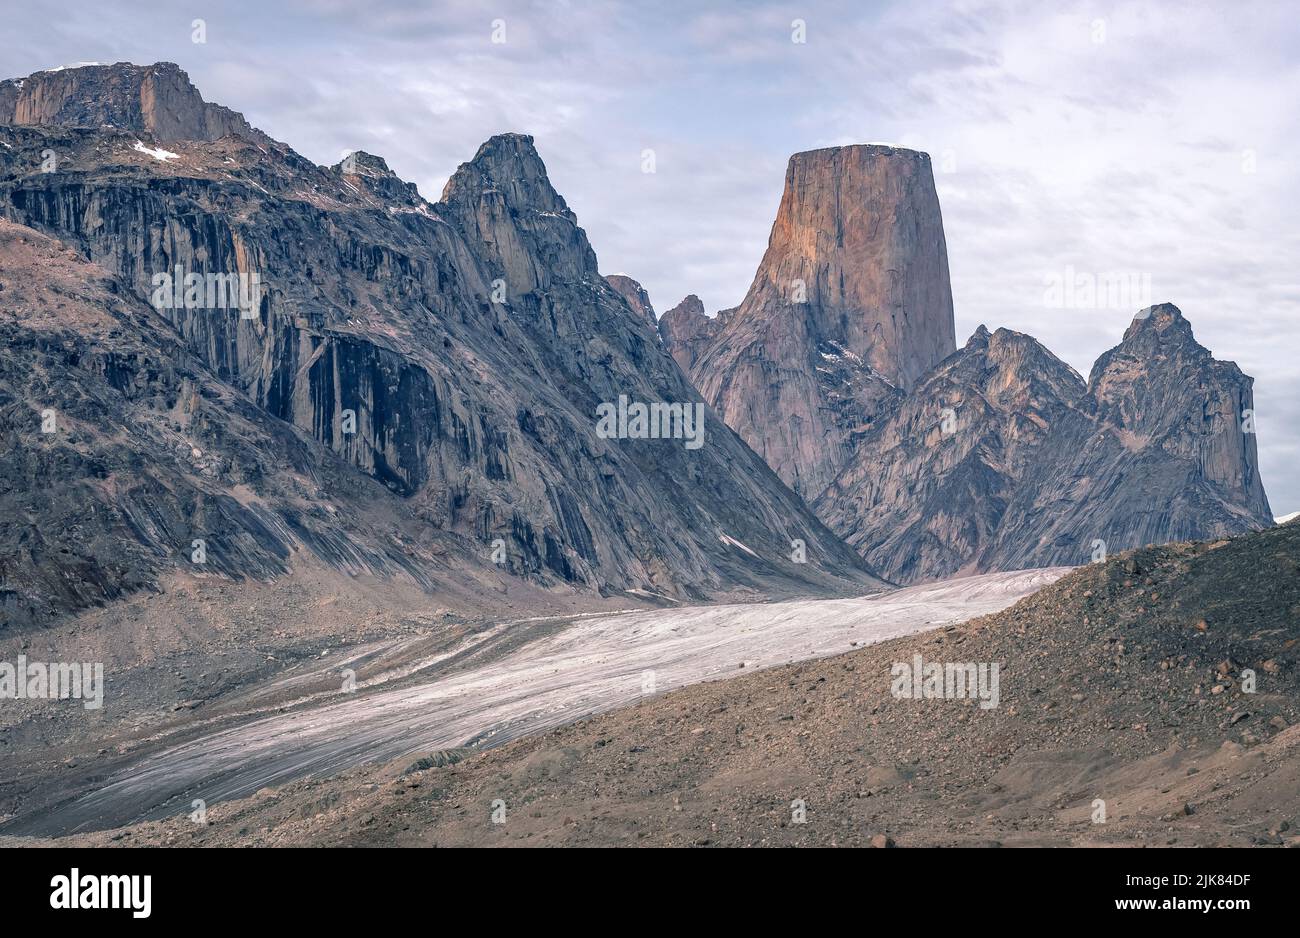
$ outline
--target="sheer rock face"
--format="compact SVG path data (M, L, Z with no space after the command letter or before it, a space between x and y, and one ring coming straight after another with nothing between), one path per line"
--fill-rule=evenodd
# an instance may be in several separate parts
M144 590L156 589L167 572L270 579L313 557L346 574L402 578L430 591L494 593L496 577L454 559L464 540L420 524L380 482L356 471L317 439L255 405L244 393L217 378L160 313L131 292L120 278L85 260L65 244L29 228L0 219L0 526L0 631L49 623L68 613Z
M369 154L334 168L315 166L281 143L221 134L175 115L187 138L166 140L170 156L147 151L162 140L146 130L82 126L86 119L0 127L0 219L65 245L134 310L121 314L130 342L117 364L98 366L71 347L66 407L72 424L86 426L92 465L43 439L36 420L6 422L5 452L26 466L6 496L23 506L41 491L85 492L90 478L112 477L93 516L103 529L93 542L44 524L40 557L62 578L146 588L187 559L191 535L213 526L212 570L231 576L275 577L297 557L432 584L449 565L491 582L511 579L562 592L641 590L679 599L794 592L864 592L880 582L710 410L705 410L703 447L687 450L682 439L608 439L597 435L597 406L619 400L692 404L700 399L661 345L653 325L599 275L594 252L525 135L495 136L450 178L440 203L428 203ZM132 406L135 421L169 423L179 385L197 389L212 411L189 439L196 450L221 453L195 496L173 499L163 520L141 521L159 486L173 486L154 470L159 452L118 423L110 436L102 421L181 351L189 364ZM11 621L40 623L110 596L90 590L54 596L38 582L36 554L16 555L7 530L0 540L0 591ZM154 305L159 275L240 276L262 283L248 311L203 304ZM39 414L40 386L26 379L37 359L13 350L46 341L20 320L2 351L11 384L0 386L0 405ZM143 69L72 75L56 114L87 114L100 104L76 98L106 86L141 88L137 113L146 114ZM302 505L325 512L324 500L341 505L335 530L302 521ZM227 399L263 429L228 438ZM302 490L277 489L288 457ZM236 508L251 499L260 506L258 530ZM59 153L58 171L39 172L44 149ZM332 473L341 481L327 496L312 487ZM790 561L795 539L805 541L808 563ZM115 558L132 558L130 577L110 568ZM230 509L222 523L210 513L215 498ZM502 565L488 561L499 541ZM109 438L120 456L104 457Z
M1118 346L1099 358L1086 385L1076 373L1030 337L1000 329L991 335L981 327L964 348L931 371L857 447L853 461L814 504L819 515L889 578L905 583L959 574L1089 562L1101 547L1110 552L1170 541L1213 538L1268 526L1272 518L1259 476L1254 434L1243 430L1242 413L1251 409L1251 381L1231 362L1218 362L1194 340L1191 328L1176 307L1166 304L1140 312Z
M99 128L107 127L150 134L157 142L189 141L214 141L232 133L261 141L265 136L253 129L241 115L218 105L205 103L185 72L171 62L142 67L120 62L115 65L97 65L38 72L24 79L0 83L0 124Z
M942 220L927 154L872 144L798 153L790 159L784 192L765 255L744 302L695 360L691 377L731 427L767 460L781 478L810 500L820 493L852 455L851 437L867 427L896 390L904 390L955 349L954 320ZM827 355L840 357L833 368Z

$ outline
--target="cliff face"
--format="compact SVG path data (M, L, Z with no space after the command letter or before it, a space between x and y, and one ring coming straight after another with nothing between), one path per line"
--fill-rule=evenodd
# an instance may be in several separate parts
M819 494L851 456L850 436L863 430L897 390L904 390L956 348L943 223L927 154L875 145L842 147L797 154L790 159L784 192L767 250L743 303L694 359L691 375L696 385L729 424L768 461L781 478L810 500Z
M214 374L159 313L103 268L85 261L66 245L27 227L0 220L0 573L0 626L7 628L47 623L66 613L158 586L167 571L267 579L287 573L307 555L345 574L399 577L429 590L495 590L496 578L468 561L463 540L413 521L383 485L355 471L317 439L274 417Z
M428 203L368 153L332 168L318 167L262 136L216 134L210 119L175 113L168 139L153 136L146 126L164 126L144 91L148 69L117 66L41 81L64 81L61 103L23 106L53 117L35 126L0 126L0 217L66 244L132 304L156 300L160 275L239 276L258 283L245 310L165 303L151 310L156 331L134 339L149 349L165 338L189 356L195 370L302 443L299 473L318 478L328 463L380 486L387 512L407 519L463 566L487 566L499 541L502 571L554 589L643 590L680 598L703 598L733 591L863 591L879 581L707 408L702 448L687 450L682 439L606 439L597 434L597 406L620 400L693 404L701 400L661 346L652 324L598 274L595 254L525 135L495 136L452 176L439 203ZM227 550L222 573L272 577L303 547L328 563L343 564L360 549L337 546L348 539L382 555L365 522L343 523L330 544L306 536L259 474L241 495L268 501L266 526L288 545L274 563ZM204 525L192 506L180 506L174 524L155 530L116 520L86 564L145 551L131 583L150 584L180 556L175 532ZM42 597L28 576L5 573L10 602L29 621L45 621L89 599ZM22 501L42 482L77 487L85 466L59 460L35 464L10 495ZM208 486L229 496L251 461L279 458L252 440ZM118 492L147 492L151 460L142 457L114 478ZM7 448L30 456L43 441L19 421ZM104 114L138 115L129 134L99 125ZM34 409L40 396L14 387L10 399ZM46 148L59 154L57 172L39 172ZM808 563L791 562L793 540L805 541ZM55 557L61 540L52 529L45 532Z
M1244 431L1242 413L1251 409L1251 381L1232 363L1216 361L1196 340L1177 307L1167 304L1140 312L1121 343L1098 360L1087 383L1032 338L1002 329L990 335L981 327L964 348L927 375L884 420L860 441L852 462L814 504L820 516L889 578L903 583L957 574L1089 562L1100 542L1108 552L1177 540L1209 539L1268 526L1272 518L1259 476L1254 434Z

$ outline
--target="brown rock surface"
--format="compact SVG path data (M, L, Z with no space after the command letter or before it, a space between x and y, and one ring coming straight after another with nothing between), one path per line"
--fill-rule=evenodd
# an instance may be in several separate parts
M1293 626L1300 603L1300 528L1292 524L1214 544L1175 545L1139 551L1082 568L1001 613L846 653L691 687L463 758L452 764L405 772L418 758L322 780L297 782L210 809L208 827L195 826L179 808L174 819L57 841L86 845L427 846L865 846L884 835L900 846L1235 846L1300 843L1295 789L1300 782L1300 694ZM998 706L985 709L968 699L894 697L891 668L918 654L928 663L978 662L999 664ZM506 824L491 823L496 798L507 806ZM1246 669L1256 672L1255 693L1243 692ZM1211 624L1205 634L1191 627L1201 617ZM805 824L791 812L797 798Z

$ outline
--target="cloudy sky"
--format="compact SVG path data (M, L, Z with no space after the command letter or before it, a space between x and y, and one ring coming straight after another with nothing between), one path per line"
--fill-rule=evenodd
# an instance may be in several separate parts
M37 4L10 4L0 42L4 78L80 61L178 62L208 98L243 112L254 124L322 164L358 147L379 154L430 198L487 136L507 130L533 134L555 184L586 228L606 273L625 272L643 283L660 313L695 292L711 311L740 302L765 246L790 152L853 142L886 142L926 150L934 159L951 264L959 343L981 322L1031 333L1086 375L1096 355L1115 343L1141 302L1175 301L1205 346L1254 376L1264 481L1277 515L1300 509L1300 227L1294 217L1300 205L1300 19L1288 2L1043 3L1008 0L865 2L474 2L314 0L174 4L171 0L72 0L53 13ZM1114 303L1051 303L1048 288L1066 278L1131 285ZM645 150L654 150L654 173L642 172ZM195 19L202 19L206 42L195 42Z

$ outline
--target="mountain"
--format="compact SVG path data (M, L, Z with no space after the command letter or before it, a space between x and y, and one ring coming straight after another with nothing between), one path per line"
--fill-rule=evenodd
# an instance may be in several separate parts
M1086 382L1033 338L1003 329L991 334L981 326L964 348L940 364L858 442L852 462L814 504L820 516L887 576L904 583L971 572L1085 563L1107 552L1175 541L1213 539L1271 525L1271 515L1260 479L1252 420L1252 381L1231 362L1220 362L1195 341L1190 325L1174 305L1162 304L1139 312L1119 345L1099 358Z
M697 298L690 297L658 322L664 346L731 427L813 506L818 516L888 578L904 583L972 573L1089 562L1096 552L1188 539L1209 539L1266 526L1272 520L1259 475L1251 411L1251 379L1198 344L1180 311L1166 303L1140 312L1120 345L1099 359L1088 382L1029 335L980 327L962 350L956 350L944 235L929 159L925 154L874 145L815 150L792 157L769 247L741 306L709 319Z
M1273 518L1260 477L1253 413L1253 379L1243 374L1235 363L1218 361L1197 340L1178 307L1165 303L1141 311L1126 331L1121 343L1101 356L1093 366L1078 417L1062 424L1046 443L1041 456L1007 510L1002 529L983 555L982 564L1023 566L1088 560L1095 540L1104 541L1108 551L1176 541L1209 540L1270 526Z
M27 312L6 305L1 396L6 461L0 592L8 623L41 623L190 569L191 540L207 539L208 571L265 580L308 563L418 579L431 590L453 569L468 582L497 582L504 573L554 590L698 600L731 592L862 592L881 583L701 400L658 340L653 324L599 274L593 250L526 135L495 136L452 175L439 202L428 202L372 154L354 154L336 167L319 167L198 96L181 70L165 63L146 67L123 64L42 73L3 84L0 136L0 210L13 246L0 273L6 296L25 295ZM663 439L602 434L599 413L621 401L681 405ZM66 295L16 294L42 284L55 261L68 263ZM94 328L59 314L76 302ZM41 434L41 412L58 414L56 432ZM803 541L806 564L791 561L795 541Z
M795 490L811 501L836 476L852 454L851 435L862 431L889 402L955 349L953 311L942 219L928 155L888 146L862 145L795 153L789 162L783 194L766 251L748 293L736 311L714 326L704 326L691 311L681 316L694 326L671 329L669 349L677 355L679 335L692 343L691 379L720 415ZM699 333L714 329L707 342L696 344Z

